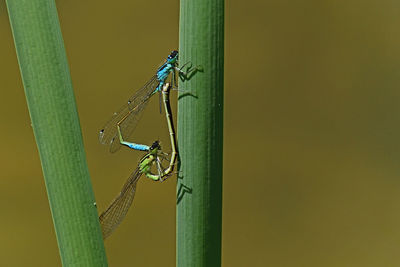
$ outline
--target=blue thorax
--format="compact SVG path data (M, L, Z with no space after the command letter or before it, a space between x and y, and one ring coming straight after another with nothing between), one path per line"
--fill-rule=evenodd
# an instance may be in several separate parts
M170 72L174 69L174 65L170 63L166 62L158 69L157 74L157 79L161 82L165 82Z
M154 93L160 91L164 84L168 76L174 69L178 59L178 51L172 51L170 55L167 57L166 61L163 65L158 68L157 73L157 78L159 82L159 84L154 92Z

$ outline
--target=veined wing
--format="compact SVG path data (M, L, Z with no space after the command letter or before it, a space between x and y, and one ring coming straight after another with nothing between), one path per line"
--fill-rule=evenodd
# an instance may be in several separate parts
M159 83L156 75L154 75L148 82L131 97L129 99L125 105L121 107L121 108L118 112L114 113L110 120L107 122L100 132L99 137L99 141L103 144L110 145L110 151L113 152L117 151L120 147L119 139L116 125L120 122L121 133L124 133L124 138L128 138L132 134L135 129L140 118L141 112L146 106L150 98L154 93L155 90Z
M124 185L121 191L118 196L114 199L106 210L99 216L99 220L102 228L103 239L105 239L118 227L125 217L133 201L135 195L137 183L142 174L139 167L131 175L127 181Z

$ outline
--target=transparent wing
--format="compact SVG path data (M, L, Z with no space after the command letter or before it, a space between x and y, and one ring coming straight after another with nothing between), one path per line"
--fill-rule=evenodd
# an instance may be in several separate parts
M142 174L139 167L131 174L131 175L127 181L124 185L121 191L118 196L114 199L106 210L99 216L99 220L102 228L103 239L106 239L119 225L125 217L131 205L132 205L136 190L136 186L138 181Z
M129 99L127 103L117 112L116 112L100 131L99 138L100 143L110 145L110 151L113 152L117 151L120 147L120 145L116 126L118 122L122 122L120 124L121 132L124 133L124 138L129 138L132 134L137 125L138 121L140 120L141 114L147 104L149 99L153 95L155 90L159 83L156 75L154 75L148 82L131 97Z

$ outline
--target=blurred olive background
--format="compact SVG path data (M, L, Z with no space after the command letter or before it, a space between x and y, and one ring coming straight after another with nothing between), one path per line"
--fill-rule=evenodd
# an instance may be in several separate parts
M225 101L223 225L223 266L400 266L400 227L400 106L400 26L400 3L395 1L337 1L301 1L234 0L226 2ZM99 210L103 210L116 194L137 163L141 154L124 149L113 155L98 143L97 134L110 115L149 79L158 65L178 43L179 1L92 1L66 1L58 0L57 4L77 102L90 172ZM0 220L0 254L3 266L60 266L60 261L37 150L31 127L4 1L0 1L0 85L2 94L0 100L1 139ZM139 185L134 206L123 224L105 243L110 266L175 266L175 177L164 183L155 183L143 178ZM159 137L168 150L168 138L164 117L158 115L157 99L148 108L136 132L136 139L147 144Z

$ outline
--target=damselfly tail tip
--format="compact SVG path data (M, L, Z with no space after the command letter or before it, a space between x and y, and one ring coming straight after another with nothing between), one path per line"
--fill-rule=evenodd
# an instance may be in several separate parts
M162 88L163 93L164 92L168 92L169 91L171 86L170 83L165 83Z

